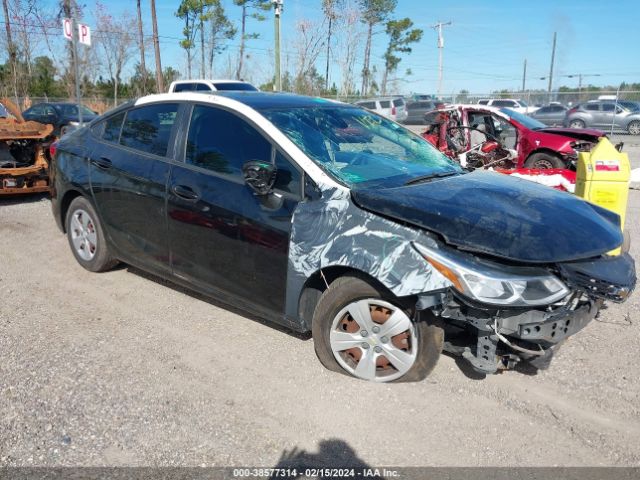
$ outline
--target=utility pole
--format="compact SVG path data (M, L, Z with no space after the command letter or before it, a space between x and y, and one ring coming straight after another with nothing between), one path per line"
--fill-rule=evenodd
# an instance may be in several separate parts
M147 75L145 61L145 55L144 40L142 20L141 9L141 0L137 0L137 9L138 25L140 48L140 66L142 81L142 93L146 95L146 85Z
M281 91L282 87L281 83L280 48L280 17L283 10L283 6L284 0L272 0L274 6L275 12L275 82L274 86L276 91Z
M164 93L164 84L161 61L159 43L157 21L155 4L155 0L150 0L152 20L153 32L153 38L155 54L156 72L156 87L157 93Z
M75 90L79 125L83 126L83 114L81 102L81 78L79 68L79 64L77 44L78 38L78 25L75 16L75 9L72 8L70 0L64 0L63 9L66 17L71 19L71 31L72 53L72 59L75 81Z
M552 83L553 79L553 72L556 46L557 32L554 32L553 38L552 53L551 58L550 71L548 81L548 88L549 100L551 100Z
M430 27L437 31L438 33L439 66L438 87L437 93L439 99L441 97L441 93L443 76L443 53L444 43L442 31L442 27L451 25L453 23L451 21L444 23L439 21Z
M522 83L522 92L526 91L525 90L526 82L527 60L525 57L524 62L523 76Z

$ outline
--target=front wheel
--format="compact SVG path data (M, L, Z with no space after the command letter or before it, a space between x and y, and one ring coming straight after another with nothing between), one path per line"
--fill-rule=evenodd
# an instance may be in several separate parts
M71 203L67 212L65 223L68 240L73 254L80 265L89 271L98 272L109 270L119 262L111 256L105 239L105 235L96 213L90 202L83 197L77 197Z
M575 129L585 128L586 125L584 121L576 119L571 121L570 120L569 127Z
M627 127L627 129L628 133L632 135L640 135L640 121L631 121Z
M540 152L532 155L527 159L524 165L525 168L536 169L540 169L565 168L567 167L560 157L549 153Z
M443 347L443 330L423 322L414 322L410 316L410 312L399 306L392 296L380 290L359 276L345 276L333 282L321 297L313 317L312 330L316 354L323 365L328 369L364 380L379 382L404 381L418 381L424 379L436 365Z

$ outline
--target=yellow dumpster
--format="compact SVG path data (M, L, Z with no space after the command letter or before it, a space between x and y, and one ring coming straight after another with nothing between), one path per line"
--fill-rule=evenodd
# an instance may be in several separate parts
M589 152L579 152L575 194L591 202L616 213L620 216L621 228L624 228L625 217L628 198L628 193L631 169L627 153L619 152L607 138L602 137L594 148ZM615 256L620 253L620 248L608 253Z

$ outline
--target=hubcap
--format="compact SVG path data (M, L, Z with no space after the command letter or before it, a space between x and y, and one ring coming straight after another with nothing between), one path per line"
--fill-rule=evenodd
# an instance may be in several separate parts
M640 123L637 122L633 122L629 127L629 133L636 135L640 134Z
M73 245L75 250L79 257L86 261L92 260L95 256L97 245L97 235L95 229L95 225L93 220L87 212L79 208L73 212L70 224L70 232Z
M573 128L581 128L583 127L583 123L579 121L573 121L575 122L571 122L570 127Z
M549 169L554 168L552 164L549 160L545 159L540 159L535 162L534 167L534 168L539 169Z
M354 376L368 381L387 382L399 378L408 372L415 362L418 346L413 323L401 309L387 302L377 299L365 299L350 303L337 314L333 320L330 333L330 345L334 356L342 368Z

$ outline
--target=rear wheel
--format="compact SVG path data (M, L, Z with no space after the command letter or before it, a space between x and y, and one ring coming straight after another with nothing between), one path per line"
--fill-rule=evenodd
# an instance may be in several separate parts
M627 127L627 129L628 133L634 135L640 135L640 121L631 121Z
M65 220L67 236L72 252L79 264L89 271L98 272L109 270L119 262L112 257L107 246L103 230L96 213L90 202L83 197L77 197L70 204Z
M580 128L585 128L586 125L584 121L578 119L572 120L571 120L568 127L577 129Z
M359 276L345 276L333 282L321 297L314 315L312 329L316 353L322 364L331 370L365 380L377 382L406 381L418 381L424 379L434 368L442 351L443 339L443 330L425 323L412 321L410 312L398 305L393 296L381 291Z
M539 152L529 156L524 165L526 167L524 168L539 169L566 168L566 166L562 159L557 156L550 153L543 152Z

